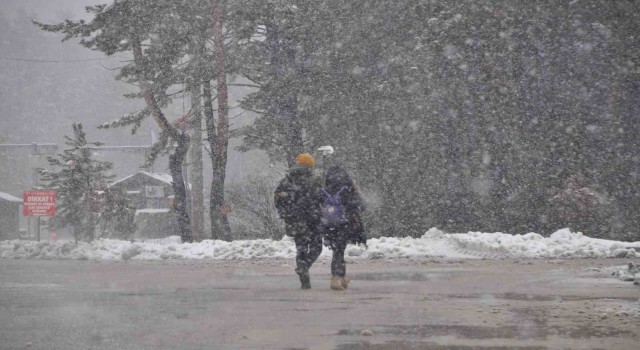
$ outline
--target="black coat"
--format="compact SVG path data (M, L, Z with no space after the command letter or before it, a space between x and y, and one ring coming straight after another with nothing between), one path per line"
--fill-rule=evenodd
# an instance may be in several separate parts
M294 165L290 170L286 177L280 182L274 193L274 202L280 217L285 220L288 224L297 223L306 223L312 229L320 223L320 205L321 204L320 191L322 180L313 174L310 169L300 165Z

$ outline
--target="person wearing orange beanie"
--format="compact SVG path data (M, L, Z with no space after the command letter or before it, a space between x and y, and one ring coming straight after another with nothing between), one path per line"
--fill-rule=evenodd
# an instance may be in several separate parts
M311 289L309 270L321 253L323 248L322 241L322 236L319 231L321 195L322 179L312 172L316 161L310 153L303 153L298 155L285 178L280 181L274 193L274 203L280 218L285 221L286 235L293 237L296 247L296 266L295 271L299 276L302 289Z

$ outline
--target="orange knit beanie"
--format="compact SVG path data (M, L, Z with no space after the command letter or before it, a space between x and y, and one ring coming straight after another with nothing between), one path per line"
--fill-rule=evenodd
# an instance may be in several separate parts
M311 154L307 153L303 153L298 155L295 159L296 164L298 164L311 168L315 165L315 160Z

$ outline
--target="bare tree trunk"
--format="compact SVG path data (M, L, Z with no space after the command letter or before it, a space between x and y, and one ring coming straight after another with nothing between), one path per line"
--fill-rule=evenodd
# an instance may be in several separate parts
M143 54L140 40L136 38L131 39L134 58L138 73L138 79L141 91L147 107L150 111L152 116L162 131L166 133L177 143L177 147L169 158L169 166L172 177L172 185L174 192L174 199L173 208L177 215L178 227L183 242L192 242L193 238L191 231L189 215L187 209L186 194L182 166L188 151L190 141L189 136L169 123L159 107L152 91L151 86L142 72L143 60Z
M191 225L193 238L197 241L204 240L203 228L204 224L203 209L204 200L203 195L203 170L202 147L201 141L202 139L202 118L201 107L200 84L191 83L189 87L191 95L192 140L193 144L191 147L190 161L191 165L191 195L192 199L191 212Z
M211 143L213 176L212 182L211 195L212 230L217 229L211 234L215 238L230 239L230 230L228 222L227 214L229 210L225 204L224 195L224 189L226 170L229 135L228 102L228 91L226 79L224 42L221 4L220 0L212 0L212 15L214 38L214 48L217 73L217 88L218 110L217 136L212 140L213 135L209 135L210 145ZM216 132L212 127L210 131L208 124L208 132ZM208 96L210 99L210 85L208 88L209 92ZM205 82L205 90L209 83ZM213 118L211 118L211 127L213 124Z
M211 85L209 81L203 81L204 106L204 111L207 133L207 138L212 150L210 154L212 163L213 174L210 192L210 206L211 228L212 239L229 239L230 231L227 215L228 210L224 203L225 199L224 192L224 176L220 176L224 174L225 169L220 166L221 162L220 155L217 151L219 142L219 135L216 131L216 125L214 117Z
M186 158L189 148L189 137L185 134L181 134L179 140L177 140L177 147L173 153L169 156L169 165L172 178L172 185L174 192L174 197L173 208L177 215L179 231L183 242L193 242L193 236L191 231L189 214L187 207L187 192L184 182L183 169L182 165Z

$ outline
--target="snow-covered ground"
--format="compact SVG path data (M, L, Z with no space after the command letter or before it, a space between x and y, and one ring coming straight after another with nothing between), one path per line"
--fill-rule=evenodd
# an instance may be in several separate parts
M347 259L445 258L465 259L482 258L602 258L612 257L623 258L640 258L640 253L633 248L640 248L640 242L623 242L591 238L565 229L559 230L547 238L533 232L523 235L513 235L501 233L483 233L475 232L451 234L432 228L419 238L400 238L384 237L368 240L368 250L361 246L349 246L346 251ZM135 242L109 239L102 239L89 243L81 243L77 245L68 241L44 241L40 242L16 240L0 241L0 258L84 260L146 260L191 259L239 260L273 258L282 258L291 259L295 257L295 246L292 238L286 237L281 240L241 240L230 242L214 240L181 244L179 236L172 236L167 238ZM320 258L330 258L331 250L325 248Z

